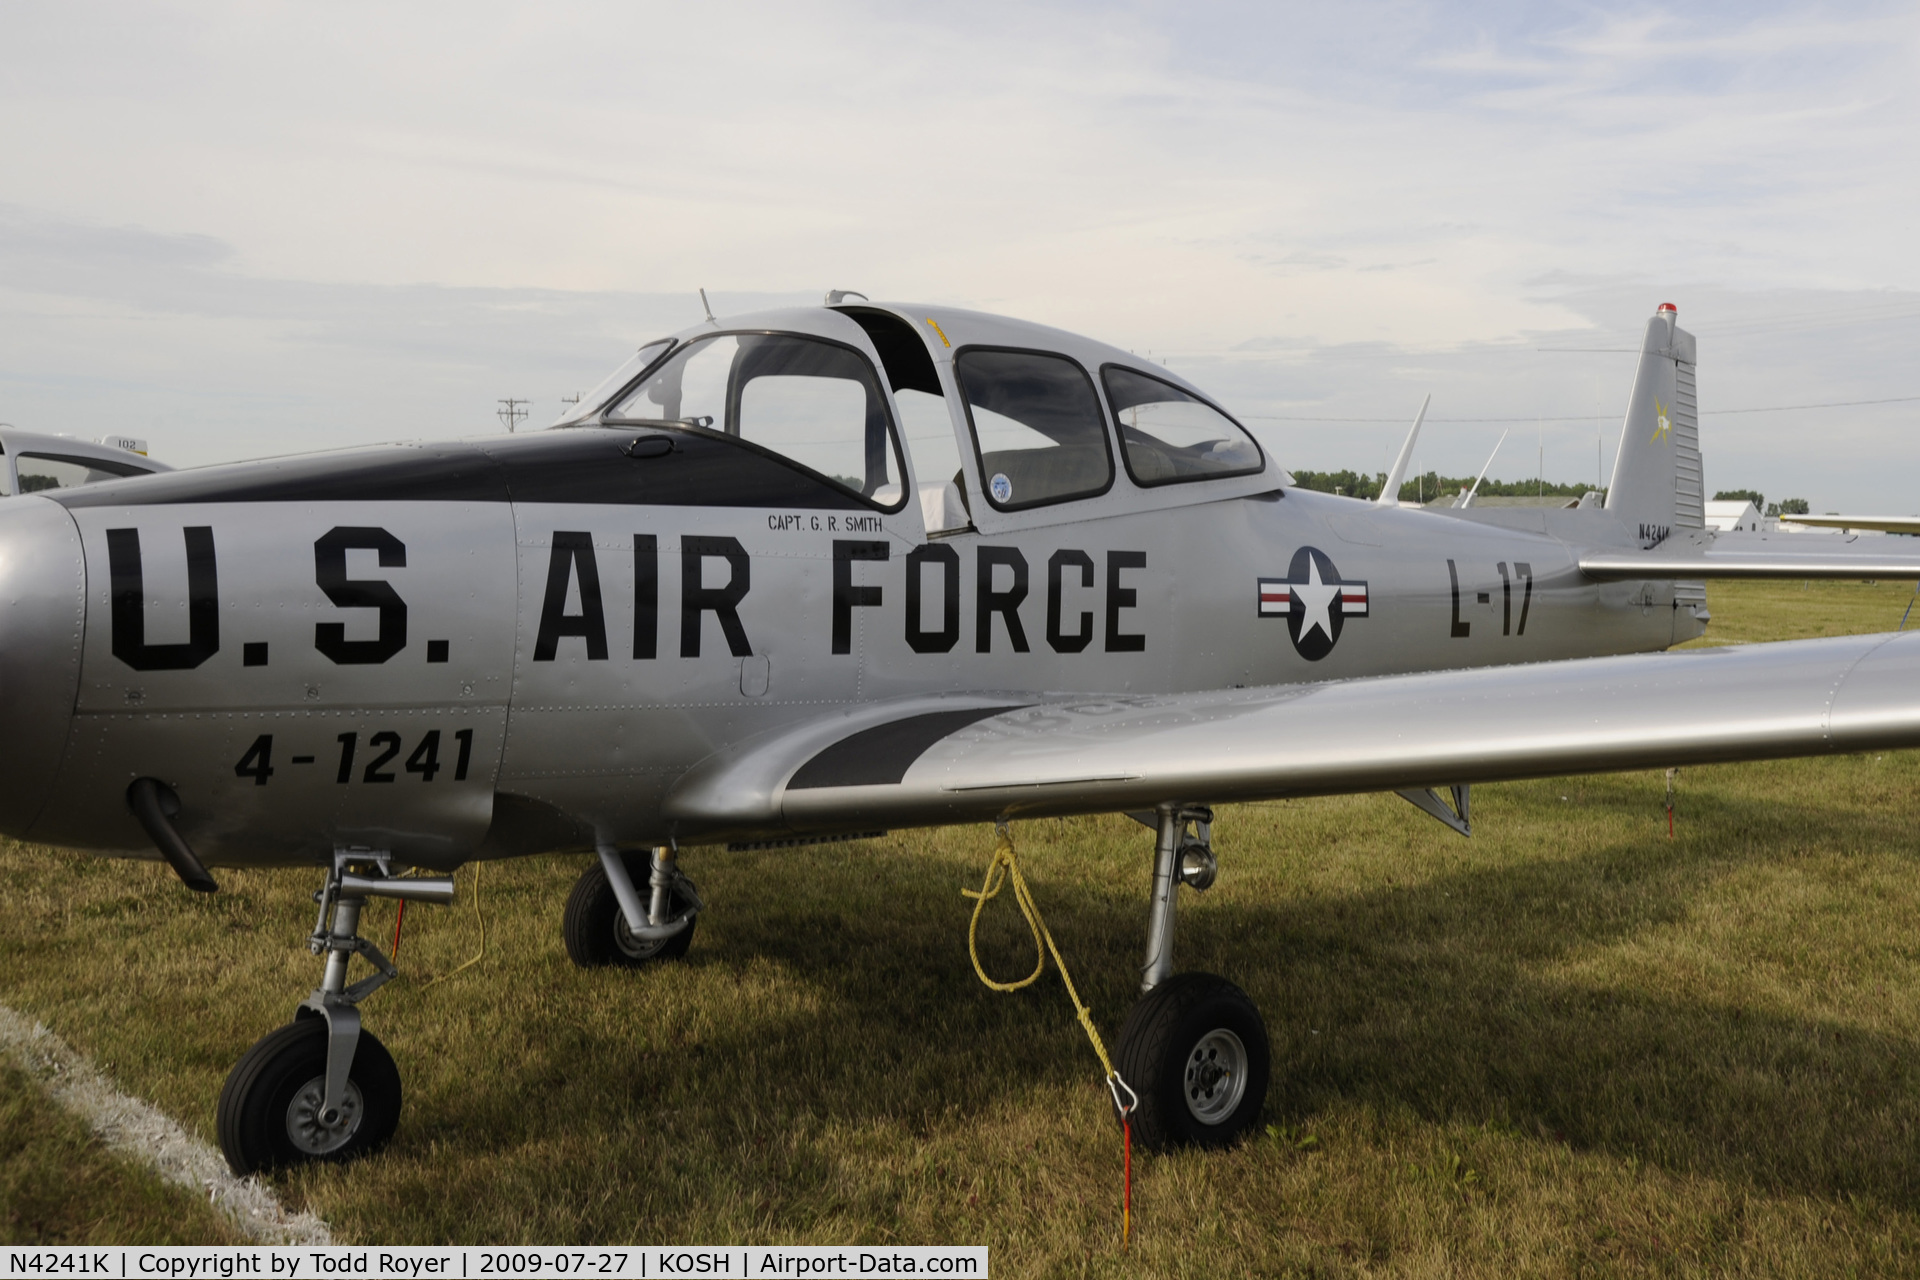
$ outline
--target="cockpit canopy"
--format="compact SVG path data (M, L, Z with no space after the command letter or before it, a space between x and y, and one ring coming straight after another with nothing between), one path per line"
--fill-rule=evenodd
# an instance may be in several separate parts
M968 524L968 508L982 501L994 512L1014 513L1110 493L1123 469L1134 490L1261 473L1267 465L1259 445L1237 422L1172 376L1135 366L1125 353L1038 326L957 312L981 336L1015 341L952 341L934 319L925 333L893 309L851 306L810 313L776 313L648 344L556 425L665 426L731 437L781 457L883 511L898 510L907 502L908 448L929 530ZM935 357L950 366L950 381L937 371ZM880 368L860 341L870 340Z

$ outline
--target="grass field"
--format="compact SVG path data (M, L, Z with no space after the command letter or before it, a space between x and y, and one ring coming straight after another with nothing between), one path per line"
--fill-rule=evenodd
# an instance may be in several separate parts
M967 900L993 846L984 827L912 832L847 847L754 854L691 850L685 861L710 905L685 963L639 974L573 970L558 940L561 905L583 858L534 859L464 871L458 908L410 910L398 981L366 1007L406 1078L408 1105L395 1144L378 1160L282 1177L282 1197L322 1215L342 1241L984 1242L999 1276L1779 1274L1878 1275L1920 1272L1920 888L1912 814L1920 752L1685 770L1669 841L1658 772L1476 788L1473 840L1461 840L1396 798L1368 796L1224 808L1214 829L1222 879L1207 895L1182 894L1179 965L1223 973L1244 985L1268 1016L1276 1068L1262 1135L1233 1153L1146 1157L1137 1164L1135 1247L1118 1252L1120 1148L1094 1062L1055 978L1011 997L983 990L967 962ZM214 1102L227 1069L254 1038L286 1019L318 971L303 948L315 873L224 872L219 896L189 896L162 869L0 845L0 1000L45 1021L120 1082L211 1140ZM1131 1003L1143 935L1151 837L1125 818L1018 823L1024 867L1080 987L1111 1036ZM1912 584L1715 585L1713 638L1725 641L1892 629ZM0 1188L101 1159L67 1129L0 1144ZM215 1230L137 1197L120 1217L58 1219L69 1238ZM1002 975L1031 967L1024 930L1010 912L989 922L987 950ZM31 1085L0 1075L0 1117L33 1113ZM488 944L481 963L431 985L477 951L476 880ZM392 928L391 904L370 913L369 934Z
M68 1245L108 1241L132 1244L244 1243L219 1215L186 1190L161 1183L150 1171L106 1150L81 1119L45 1104L45 1095L32 1079L12 1064L0 1063L0 1244Z

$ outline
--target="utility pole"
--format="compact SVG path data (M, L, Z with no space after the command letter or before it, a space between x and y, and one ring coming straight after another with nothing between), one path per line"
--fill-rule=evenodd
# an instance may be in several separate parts
M507 398L496 401L500 407L496 414L510 433L515 431L518 423L526 418L531 411L525 407L531 402L525 399Z

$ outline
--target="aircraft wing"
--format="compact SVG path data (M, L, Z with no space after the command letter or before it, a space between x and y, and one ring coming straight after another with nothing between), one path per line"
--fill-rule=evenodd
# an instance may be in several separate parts
M1578 555L1578 568L1589 578L1598 580L1776 578L1920 579L1920 542L1884 537L1861 538L1842 535L1764 532L1677 534L1649 550L1610 548L1588 550Z
M1889 533L1920 534L1920 516L1895 516L1805 515L1798 514L1782 517L1783 521L1806 526L1855 530L1869 530Z
M671 793L666 806L681 840L768 840L771 833L847 833L891 827L1148 808L1165 801L1209 803L1413 788L1614 770L1920 746L1920 633L1893 633L1175 695L1043 698L970 694L871 705L739 744L689 770Z

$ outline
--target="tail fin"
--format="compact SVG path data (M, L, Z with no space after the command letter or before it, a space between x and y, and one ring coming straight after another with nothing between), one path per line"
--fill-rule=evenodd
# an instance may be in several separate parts
M1649 322L1605 506L1632 528L1644 548L1663 542L1674 529L1704 528L1704 497L1695 390L1696 343L1693 335L1677 327L1677 308L1663 303Z

